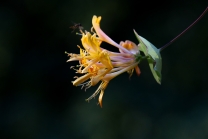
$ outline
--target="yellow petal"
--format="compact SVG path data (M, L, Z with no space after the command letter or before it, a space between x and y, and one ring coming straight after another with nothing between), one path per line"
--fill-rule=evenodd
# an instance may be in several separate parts
M99 101L99 104L102 109L102 100L104 92L104 90L101 90L98 101Z
M81 39L83 47L85 48L85 50L92 54L98 52L96 51L101 51L100 48L101 41L97 39L95 34L93 35L92 35L88 32L85 34L83 33L82 39Z
M86 74L78 78L74 81L73 80L73 85L76 86L84 82L89 79L89 78L93 75L89 73L87 74Z
M112 63L110 59L109 55L106 51L102 51L100 55L100 61L104 66L105 64L106 68L112 69L113 68Z

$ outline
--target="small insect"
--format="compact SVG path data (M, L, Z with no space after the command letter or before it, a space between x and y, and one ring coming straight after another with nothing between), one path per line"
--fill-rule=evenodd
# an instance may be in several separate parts
M82 23L72 23L75 25L68 27L73 29L72 32L73 32L77 29L79 29L81 31L83 29L84 29L82 25L80 24Z

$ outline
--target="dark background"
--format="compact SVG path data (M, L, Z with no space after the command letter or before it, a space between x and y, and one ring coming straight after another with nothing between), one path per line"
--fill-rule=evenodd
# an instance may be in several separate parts
M127 73L122 74L111 81L105 92L103 100L103 109L97 105L97 97L88 103L85 101L98 87L89 88L86 92L78 87L74 87L71 82L76 74L69 67L78 64L77 62L66 63L68 57L64 52L78 53L79 50L76 45L81 45L80 36L76 35L68 27L72 25L71 21L82 23L85 29L89 31L92 25L91 20L93 15L102 16L101 27L111 38L117 42L128 40L138 43L132 29L134 29L142 36L159 48L167 43L187 27L204 11L208 4L207 0L196 1L172 0L164 2L158 1L141 1L135 2L130 0L35 0L9 0L0 3L0 139L7 139L117 139L115 138L130 139L208 139L208 133L208 56L208 14L203 17L199 22L184 35L162 52L163 64L162 74L163 76L161 85L157 84L152 75L146 61L143 62L139 65L142 73L139 77L134 74L130 80ZM113 51L118 51L112 46L104 44L103 47Z

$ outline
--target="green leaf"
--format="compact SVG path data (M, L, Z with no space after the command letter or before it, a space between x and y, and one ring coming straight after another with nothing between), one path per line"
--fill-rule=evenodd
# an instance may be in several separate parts
M156 81L160 84L161 84L161 75L162 63L162 59L160 54L160 50L158 49L152 44L144 38L138 35L134 29L134 31L135 35L139 42L139 50L141 51L146 55L144 56L148 56L148 58L147 59L152 73Z

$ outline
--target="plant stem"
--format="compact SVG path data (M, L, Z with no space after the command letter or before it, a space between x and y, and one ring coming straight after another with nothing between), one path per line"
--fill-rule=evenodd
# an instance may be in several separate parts
M205 15L208 10L208 6L205 10L193 23L182 32L168 43L159 49L161 53L162 49L163 50L176 40L187 31L189 30L187 29L189 29L194 25Z

